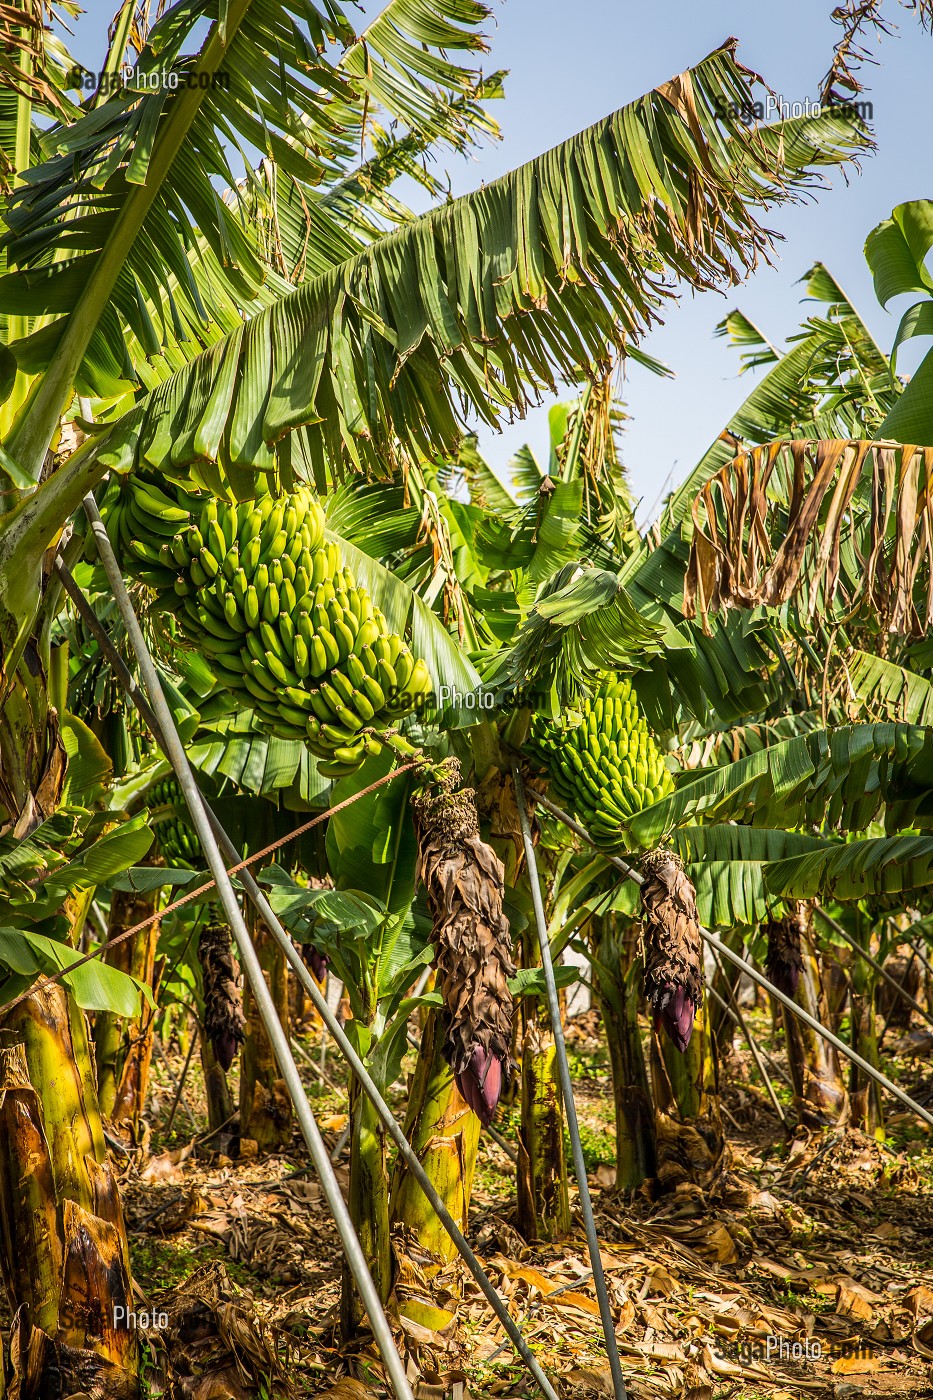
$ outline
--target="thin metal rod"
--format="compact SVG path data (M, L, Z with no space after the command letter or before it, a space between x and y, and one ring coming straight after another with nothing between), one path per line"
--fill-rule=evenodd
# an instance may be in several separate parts
M929 1024L933 1026L933 1016L920 1005L884 967L841 925L818 904L814 904L814 912L839 936L893 988L901 998ZM913 948L914 959L917 951Z
M201 796L171 714L94 498L89 494L84 503L100 557L137 660L146 694L158 724L159 740L175 772L213 878L243 966L280 1071L285 1083L339 1234L347 1260L393 1388L399 1400L413 1400L412 1391L377 1290L368 1269L363 1249L354 1227L289 1046L287 1033L281 1024Z
M777 1096L765 1066L755 1038L746 1022L737 999L718 955L714 952L714 959L725 984L730 1005L753 1057L760 1077L766 1089L773 1106L785 1130L789 1131L790 1127L786 1114Z
M797 1017L815 1031L841 1054L889 1092L922 1120L933 1127L933 1116L881 1072L871 1065L849 1046L775 986L770 980L707 930L699 926L700 934L707 943L743 971ZM641 874L620 858L600 850L586 829L555 804L537 792L533 792L533 798L575 832L612 865L640 885L644 882Z
M336 1017L323 997L312 975L249 870L244 869L239 876L245 891L276 941L282 949L293 971L302 983L406 1164L461 1256L526 1366L547 1400L557 1400L557 1395L503 1301L451 1215L405 1135ZM235 849L214 818L223 851L236 855Z
M421 1162L352 1045L322 992L249 870L245 868L238 874L245 891L288 961L367 1095L404 1161L434 1210L519 1355L547 1400L558 1400L557 1394L525 1340L518 1326L427 1175ZM92 631L120 682L146 722L157 742L164 748L159 722L121 656L99 624L91 607L65 566L56 560L56 570L77 609ZM229 837L206 802L201 800L222 849L228 860L238 864L240 857Z
M933 1128L933 1115L918 1104L885 1075L870 1064L849 1046L777 988L762 974L732 951L715 936L701 928L702 935L711 947L723 954L736 965L742 967L754 981L767 990L783 1005L863 1071Z
M516 800L521 827L525 858L529 874L556 1059L584 1225L616 1400L625 1400L626 1393L616 1341L615 1328L601 1258L581 1142L569 1066L564 1039L560 1008L537 866L525 799L520 767L517 763L512 766Z
M730 1006L721 996L711 981L707 979L706 984L707 991L734 1022L738 1025L738 1019ZM769 1053L762 1048L761 1052L766 1064L776 1077L781 1079L784 1083L791 1087L789 1078Z
M906 942L909 947L915 952L918 958L928 973L933 977L933 967L925 955L917 945L909 938L902 936L896 941L901 942Z
M195 1025L190 1036L189 1049L178 1082L175 1096L165 1129L166 1138L171 1132L178 1107L182 1098L184 1085L198 1039L199 1031Z
M332 1092L337 1094L341 1092L301 1043L295 1037L291 1037L291 1045L293 1052L297 1052L309 1065L315 1076Z
M179 1082L169 1062L168 1056L159 1037L154 1035L153 1040L153 1045L161 1059L170 1082L177 1095L180 1102L196 1131L200 1126L197 1118L181 1091L183 1087Z

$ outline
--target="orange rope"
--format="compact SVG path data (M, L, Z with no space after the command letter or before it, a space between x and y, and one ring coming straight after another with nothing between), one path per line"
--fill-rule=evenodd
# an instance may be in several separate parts
M37 992L60 981L63 977L91 961L97 959L108 949L133 936L216 886L216 881L212 879L172 902L164 909L125 930L58 972L48 976L33 984L29 990L0 1007L0 1015L4 1015ZM306 832L405 772L422 765L421 757L394 769L359 792L323 812L257 853L227 869L227 874L231 875L266 857Z

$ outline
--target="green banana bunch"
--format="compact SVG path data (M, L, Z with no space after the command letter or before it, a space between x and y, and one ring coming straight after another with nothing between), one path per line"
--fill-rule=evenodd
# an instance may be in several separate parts
M354 772L367 755L380 752L380 734L431 692L431 674L386 621L343 562L339 546L325 540L325 515L309 489L300 487L290 495L234 504L179 492L172 498L145 478L132 474L106 514L107 528L130 572L159 592L177 594L176 616L189 638L207 654L219 678L246 699L272 733L304 741L321 761L320 772L334 778Z
M562 803L578 814L597 843L609 849L622 843L622 827L633 814L666 796L673 789L673 779L643 717L629 678L606 674L595 693L561 723L553 723L536 714L532 719L527 747L546 769L555 793Z
M184 797L175 778L167 777L152 786L148 791L147 800L150 811L150 823L155 833L162 854L168 863L179 866L203 865L203 858L199 840L187 817L187 808Z

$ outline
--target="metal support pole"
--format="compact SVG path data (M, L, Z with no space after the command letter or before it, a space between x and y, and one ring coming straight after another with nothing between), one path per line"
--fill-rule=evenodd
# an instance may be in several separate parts
M905 942L913 951L929 975L933 977L933 966L922 951L912 939L902 935L897 941Z
M902 986L853 936L818 904L814 904L814 912L830 927L897 992L898 996L903 1000L929 1024L933 1026L933 1018ZM916 949L911 945L914 956L916 958Z
M187 1101L183 1093L183 1079L180 1083L169 1062L167 1054L158 1036L153 1036L153 1043L154 1049L160 1057L167 1075L176 1095L173 1107L170 1123L174 1121L174 1116L179 1103L184 1109L196 1133L200 1125L196 1116ZM189 1060L185 1061L185 1070L187 1070Z
M183 1097L183 1089L195 1048L198 1043L199 1029L196 1024L192 1030L189 1047L177 1085L176 1093L165 1129L165 1137L170 1136L179 1104ZM186 1102L185 1107L194 1122L194 1117Z
M238 875L248 896L284 953L293 971L303 985L368 1097L406 1164L432 1207L526 1366L547 1400L558 1400L555 1390L545 1375L512 1317L425 1171L423 1166L357 1053L331 1010L294 944L286 932L248 868L244 868ZM239 860L237 852L214 819L223 850L231 860Z
M773 1106L785 1130L789 1131L790 1127L786 1114L778 1098L764 1065L757 1043L746 1022L737 998L731 988L718 955L714 952L714 958L718 969L724 980L731 1008L751 1052L761 1079L764 1084Z
M326 1000L312 975L249 870L244 868L237 877L301 983L373 1105L403 1159L434 1210L519 1355L547 1400L558 1400L557 1395L500 1296L454 1220ZM56 570L66 590L104 652L125 690L150 728L157 742L164 748L159 722L123 660L102 628L84 596L61 561L56 561ZM206 802L201 799L225 857L233 864L239 863L241 857Z
M517 763L512 766L516 800L536 920L560 1085L563 1099L588 1247L616 1400L625 1400L626 1394L615 1335L615 1330L600 1252L579 1131L547 928L520 767Z
M730 1006L721 996L711 981L707 979L706 984L707 991L734 1022L738 1025L738 1019ZM771 1071L786 1084L791 1087L789 1078L768 1052L762 1051L763 1059Z
M916 1115L933 1128L933 1116L882 1073L876 1069L779 989L765 976L707 930L699 925L700 934L710 947L716 950L743 971L777 1000L871 1078L883 1087ZM620 858L600 850L586 829L550 800L535 791L534 799L575 832L612 865L640 885L644 878L631 866Z
M160 741L182 788L198 838L214 880L256 1003L328 1203L336 1223L346 1257L393 1388L399 1400L413 1400L412 1391L381 1302L309 1102L255 950L200 793L174 723L94 498L89 494L84 503L102 562L136 657L146 694L159 727Z

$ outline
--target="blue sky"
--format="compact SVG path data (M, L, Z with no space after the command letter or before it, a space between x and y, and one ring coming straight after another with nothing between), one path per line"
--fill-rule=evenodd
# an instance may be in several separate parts
M738 378L738 353L712 331L730 308L740 306L777 344L794 331L805 314L797 281L818 258L825 261L886 351L893 342L901 307L885 313L877 303L862 249L866 235L898 202L932 195L927 158L916 159L927 125L922 116L933 53L933 40L910 13L892 1L884 9L898 30L870 47L880 66L864 68L878 150L845 178L837 174L817 201L773 210L762 222L784 235L773 269L763 268L724 297L714 292L687 294L643 344L676 372L675 380L660 379L635 365L628 372L623 394L631 416L624 452L633 488L648 510L663 488L684 478L754 384L750 373ZM609 0L508 0L500 6L490 59L510 72L498 117L505 138L469 166L453 169L455 193L461 192L528 159L699 60L729 36L739 39L738 57L788 101L817 97L838 30L830 21L830 0L785 0L781 5L749 4L747 0L672 0L652 6ZM483 432L480 445L498 470L524 440L547 460L546 409L498 434ZM898 369L908 373L930 342L905 347Z
M862 250L866 235L898 202L933 195L927 174L925 110L933 41L909 11L889 0L883 13L898 27L892 35L870 43L880 66L864 68L879 149L856 170L834 176L816 200L771 211L762 221L785 237L776 250L776 263L726 295L689 293L666 310L666 322L645 341L646 348L676 371L674 380L660 379L634 365L628 372L623 394L631 417L624 452L632 483L645 512L665 489L684 477L755 383L751 375L738 376L738 354L724 341L713 338L714 327L733 306L739 306L778 344L794 331L805 314L798 280L817 259L823 259L861 312L883 349L892 345L901 306L885 313L876 301ZM494 106L504 140L481 149L472 160L450 159L452 192L463 193L524 162L699 60L731 35L739 40L738 57L789 102L816 98L838 31L829 18L833 0L785 0L781 6L738 0L671 0L652 6L617 0L496 0L487 69L508 68L505 101ZM505 473L509 456L525 441L547 459L546 405L500 433L482 432L481 447L497 471ZM89 0L72 51L95 68L115 0ZM929 344L923 341L904 347L898 369L909 373ZM381 7L367 0L367 14Z

